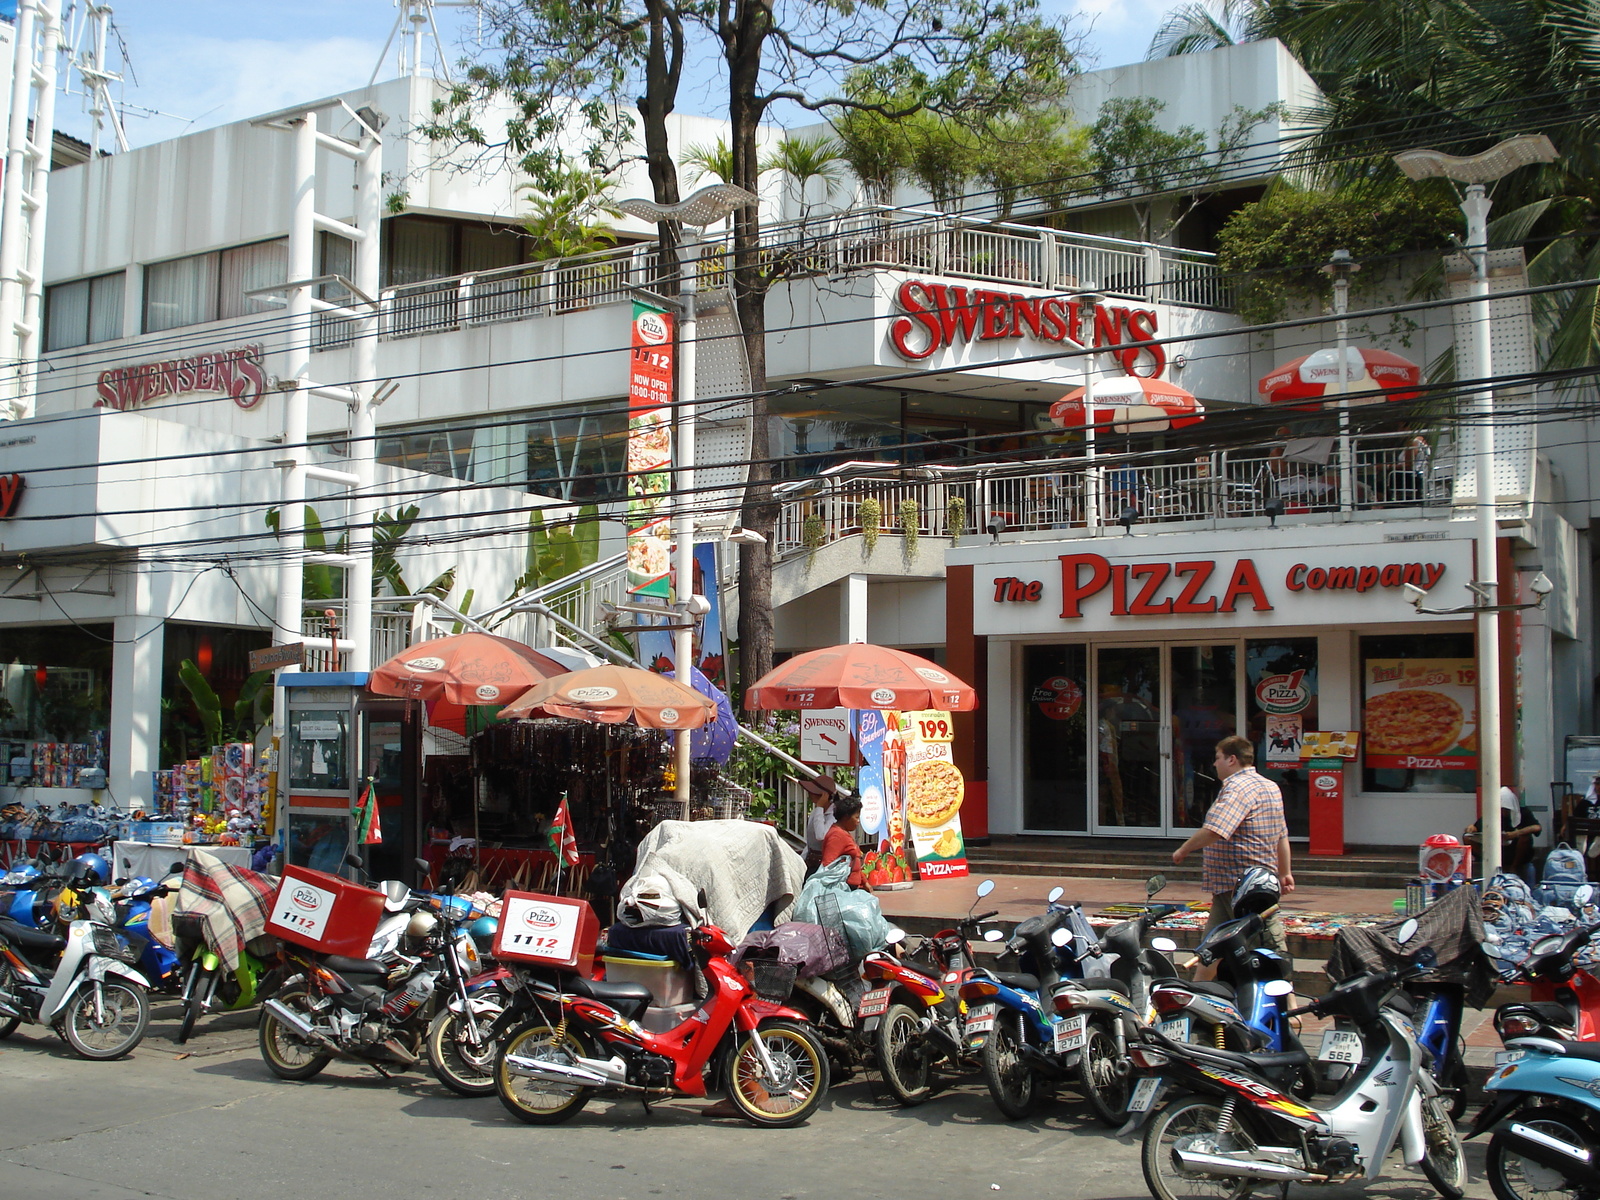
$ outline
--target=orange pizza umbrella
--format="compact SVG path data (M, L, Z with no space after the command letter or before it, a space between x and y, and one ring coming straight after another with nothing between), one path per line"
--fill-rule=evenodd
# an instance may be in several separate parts
M716 718L716 701L677 681L646 670L609 664L573 672L538 684L501 710L501 718L529 717L543 715L573 718L608 724L631 722L646 728L682 730L697 728Z
M744 706L748 709L823 709L828 708L968 711L977 708L976 690L931 661L905 651L863 643L851 643L800 654L773 669L745 691Z
M515 640L476 631L417 643L388 660L370 674L366 686L376 694L426 700L431 724L463 731L466 707L503 705L550 677L569 674L569 667Z

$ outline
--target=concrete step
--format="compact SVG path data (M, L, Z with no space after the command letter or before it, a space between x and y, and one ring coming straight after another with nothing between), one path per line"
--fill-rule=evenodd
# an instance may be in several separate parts
M969 868L972 874L1000 873L1041 877L1066 876L1105 879L1143 879L1154 873L1164 874L1173 883L1199 883L1201 876L1199 866L1187 864L1179 867L1154 859L1148 861L1100 862L1077 860L1018 860L1005 855L993 855L974 847L968 851ZM1358 869L1351 866L1323 867L1318 861L1301 858L1293 864L1296 882L1333 887L1373 889L1391 889L1398 895L1403 895L1406 880L1412 876L1399 869Z

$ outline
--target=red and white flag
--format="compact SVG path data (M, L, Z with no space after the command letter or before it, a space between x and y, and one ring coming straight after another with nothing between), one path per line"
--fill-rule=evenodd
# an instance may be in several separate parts
M551 850L559 855L570 865L577 865L580 859L576 841L571 829L571 821L565 796L561 802L547 832Z

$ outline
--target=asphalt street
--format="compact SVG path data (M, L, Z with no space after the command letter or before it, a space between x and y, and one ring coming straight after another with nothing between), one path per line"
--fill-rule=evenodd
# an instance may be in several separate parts
M673 1100L646 1113L638 1102L594 1102L570 1122L548 1129L513 1122L496 1100L459 1098L416 1071L385 1081L366 1068L336 1063L310 1083L287 1083L269 1075L256 1049L253 1014L208 1016L186 1048L174 1045L175 1008L159 1005L147 1040L130 1058L109 1064L78 1060L55 1036L26 1025L0 1046L0 1197L4 1200L256 1200L274 1196L511 1198L572 1197L590 1200L730 1196L759 1200L857 1196L905 1198L1044 1196L1066 1200L1137 1200L1146 1196L1135 1145L1121 1145L1070 1096L1022 1124L1001 1119L978 1078L959 1083L919 1108L901 1110L867 1077L835 1087L825 1107L804 1127L761 1131L740 1121L703 1119L706 1101ZM1295 1189L1291 1197L1424 1199L1435 1194L1418 1173L1398 1169L1367 1188ZM1469 1142L1470 1197L1485 1200L1481 1146Z

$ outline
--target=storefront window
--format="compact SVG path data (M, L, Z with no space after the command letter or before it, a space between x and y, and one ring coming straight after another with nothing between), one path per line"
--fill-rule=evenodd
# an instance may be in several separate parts
M1087 788L1087 649L1082 645L1025 646L1024 650L1023 787L1024 827L1031 830L1087 831L1088 827Z
M11 744L5 759L28 753L32 743L89 745L97 734L102 744L109 725L113 627L106 624L78 627L12 628L0 631L0 735Z
M1215 743L1236 732L1237 645L1178 645L1171 648L1173 777L1172 826L1183 829L1200 827L1221 786L1214 774Z
M1309 771L1302 765L1299 753L1305 731L1320 729L1318 710L1318 643L1316 638L1277 638L1246 641L1246 712L1247 734L1255 744L1258 771L1278 784L1283 794L1287 822L1291 837L1309 836Z
M1375 792L1473 793L1477 785L1477 765L1480 731L1477 723L1474 639L1471 633L1370 637L1361 639L1363 790Z

